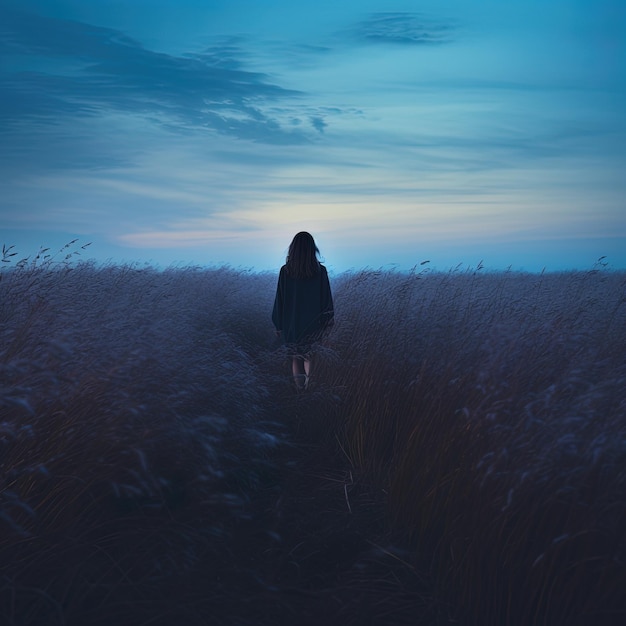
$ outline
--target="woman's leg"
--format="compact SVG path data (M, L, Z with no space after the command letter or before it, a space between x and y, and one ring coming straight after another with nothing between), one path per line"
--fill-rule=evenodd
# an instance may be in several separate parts
M306 365L307 361L301 356L293 356L292 359L292 371L295 383L298 389L304 389L305 387L307 377L306 370Z
M307 389L310 379L311 362L310 358L305 357L303 361L303 365L305 376L305 381L304 385Z

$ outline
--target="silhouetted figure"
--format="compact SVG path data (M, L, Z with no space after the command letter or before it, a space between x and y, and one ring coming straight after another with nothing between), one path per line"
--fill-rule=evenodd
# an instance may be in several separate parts
M297 387L302 390L308 386L310 374L312 345L321 338L324 331L332 325L334 318L333 303L330 285L326 268L318 260L319 251L312 236L307 232L299 232L293 239L289 247L286 263L281 267L272 314L272 320L279 336L282 332L282 337L292 359L292 371Z

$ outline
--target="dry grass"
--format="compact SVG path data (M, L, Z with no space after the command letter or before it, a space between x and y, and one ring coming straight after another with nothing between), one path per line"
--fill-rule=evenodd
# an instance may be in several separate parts
M542 275L482 274L478 271L410 275L368 272L340 279L336 300L352 304L342 314L333 340L344 357L344 367L334 370L333 384L347 389L340 416L344 424L347 452L356 466L389 491L389 509L394 522L412 535L417 553L429 563L441 594L457 605L462 623L491 624L584 624L617 622L625 617L626 463L626 359L626 278L623 273L596 271Z
M313 387L304 397L291 391L288 368L275 350L269 318L276 276L219 268L155 268L75 263L72 243L57 256L39 255L16 264L5 247L0 287L0 619L11 624L181 623L275 623L281 603L302 620L285 567L294 567L295 554L306 554L317 590L299 591L302 602L332 598L343 623L358 623L347 597L375 598L380 623L398 612L385 597L399 600L404 617L440 605L437 624L455 618L466 624L609 624L624 619L626 520L626 399L626 275L604 269L540 275L457 270L449 273L367 271L335 277L336 325L316 357ZM301 491L291 469L302 454L314 465L318 448L339 450L339 470L307 479L317 498ZM432 581L433 597L417 604L409 583L387 570L366 580L376 552ZM332 578L334 589L319 586L330 556L313 558L322 537L340 537L346 578ZM354 550L344 550L354 518L379 532L377 540L354 541ZM403 548L378 541L381 535L405 538ZM339 514L349 520L345 529L332 531ZM286 442L285 431L301 443L295 448ZM371 499L361 485L382 496ZM332 506L319 508L327 494Z

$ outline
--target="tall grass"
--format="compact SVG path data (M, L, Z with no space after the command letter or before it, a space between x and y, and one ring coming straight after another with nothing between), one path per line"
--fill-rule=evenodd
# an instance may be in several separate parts
M256 303L263 312L270 306L256 290L264 277L249 281L228 267L206 272L194 267L159 271L149 267L41 262L22 263L0 274L0 561L4 578L0 584L0 614L19 623L45 623L59 606L65 616L79 613L78 623L94 623L82 613L90 603L94 616L116 591L123 596L131 590L164 588L212 553L224 560L225 538L237 523L250 517L246 502L252 490L268 475L268 458L283 439L280 427L270 421L262 405L269 393L246 346L254 344L257 324L247 328L244 322Z
M337 302L345 303L333 341L344 357L343 367L333 372L333 384L347 390L340 417L345 429L346 448L354 464L389 492L389 510L394 521L413 536L417 553L429 564L442 594L458 607L464 624L575 624L614 623L624 618L626 514L626 278L623 273L599 271L531 275L508 273L486 274L473 270L443 274L411 274L368 272L342 277L337 286Z
M238 623L216 613L226 594L237 608L235 580L243 576L257 592L267 564L250 565L237 546L239 528L265 524L254 498L275 485L284 467L285 431L303 405L326 446L337 442L354 475L385 494L389 533L403 536L414 565L427 569L450 618L466 624L609 624L626 617L624 601L626 544L626 275L599 267L591 271L542 274L486 273L481 269L445 273L368 271L343 274L333 279L336 325L315 358L312 389L304 396L291 390L289 369L275 345L269 318L276 276L225 268L180 267L159 271L149 266L75 263L71 247L54 258L41 254L16 264L5 247L6 268L0 272L0 616L8 623L110 623L132 613L136 623L158 621L154 612L174 611L176 583L184 576L207 580L186 617L187 623ZM249 537L271 536L271 529L260 528Z

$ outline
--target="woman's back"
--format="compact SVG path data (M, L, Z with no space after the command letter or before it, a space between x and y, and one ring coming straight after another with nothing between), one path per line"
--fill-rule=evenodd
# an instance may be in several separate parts
M285 343L291 344L308 343L317 340L332 318L333 305L327 271L323 265L319 264L316 275L306 278L297 278L289 275L286 265L281 268L272 318L277 329L282 330Z

